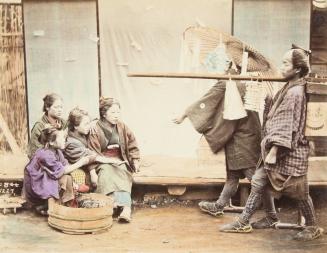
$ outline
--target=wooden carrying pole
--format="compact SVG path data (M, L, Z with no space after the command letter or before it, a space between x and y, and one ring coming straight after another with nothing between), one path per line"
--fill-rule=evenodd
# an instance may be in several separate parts
M202 79L206 79L233 80L255 81L283 82L284 82L288 81L284 78L278 77L268 77L256 76L250 77L252 76L232 75L221 75L217 74L197 73L176 73L154 72L150 73L148 72L139 72L135 73L130 73L126 76L131 77L148 77L169 78L181 78Z

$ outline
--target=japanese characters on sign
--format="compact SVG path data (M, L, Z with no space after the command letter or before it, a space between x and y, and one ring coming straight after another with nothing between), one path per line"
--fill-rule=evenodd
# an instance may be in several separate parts
M4 194L8 195L8 194L12 196L16 196L21 194L22 186L22 182L12 181L0 181L0 195Z

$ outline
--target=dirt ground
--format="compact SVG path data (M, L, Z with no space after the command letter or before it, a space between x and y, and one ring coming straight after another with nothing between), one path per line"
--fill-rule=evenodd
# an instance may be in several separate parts
M173 252L222 252L227 253L244 252L259 253L263 252L296 253L312 252L317 253L327 252L327 233L322 238L309 242L295 242L290 237L297 232L293 230L257 230L249 234L227 234L218 232L218 228L223 224L232 221L238 214L227 213L224 217L216 218L200 212L195 205L183 206L176 204L168 207L152 208L136 207L133 212L133 221L129 224L120 224L115 221L109 232L93 235L67 235L53 229L48 226L46 218L37 216L29 211L21 211L16 214L0 215L0 252L8 253L13 252L81 252ZM297 216L296 210L287 206L281 208L280 216L283 221L295 221ZM317 206L317 214L321 225L327 231L327 220L326 205L322 204ZM255 218L263 215L262 211L258 211ZM326 200L326 196L319 201Z

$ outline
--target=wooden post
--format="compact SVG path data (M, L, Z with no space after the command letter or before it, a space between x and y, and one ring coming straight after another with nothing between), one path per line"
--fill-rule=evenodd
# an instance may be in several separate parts
M20 154L22 153L14 137L9 129L9 128L4 119L2 116L1 112L0 114L0 128L5 136L8 143L11 149L14 154Z

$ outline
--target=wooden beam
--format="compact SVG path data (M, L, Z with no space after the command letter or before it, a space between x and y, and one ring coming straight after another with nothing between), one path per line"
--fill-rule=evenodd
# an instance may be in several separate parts
M207 79L226 80L230 80L228 79L237 80L245 80L252 81L250 80L259 81L266 81L281 82L285 82L287 81L283 78L279 77L258 77L260 76L254 77L249 76L233 75L221 75L217 74L199 73L189 73L183 72L179 73L167 72L168 73L160 72L140 72L136 73L130 73L126 76L131 77L147 77L168 78L181 78L202 79Z
M327 95L327 79L322 79L326 83L312 82L308 82L307 85L307 93L310 94L323 95ZM319 81L318 79L317 81Z
M0 172L0 181L13 181L22 182L24 178L23 172L22 174L14 174L10 175L6 174L1 174Z
M236 80L251 80L268 81L284 82L288 81L280 76L267 77L261 76L252 76L232 75L212 74L208 73L204 73L182 72L133 72L126 75L129 77L146 77L169 78L183 78L206 79L216 79L227 80L231 79ZM309 82L310 82L314 85L316 84L327 83L327 78L323 77L315 77L309 76L311 77L304 78Z
M176 186L186 186L190 185L197 186L214 186L221 185L225 183L225 179L223 178L193 178L171 177L158 177L160 176L155 177L139 176L134 176L134 182L135 184L144 185L154 185L171 186L169 185ZM249 181L245 180L240 180L240 184L249 184Z
M21 4L22 2L22 0L0 0L0 4Z
M20 154L22 153L17 143L8 126L1 113L0 114L0 128L5 136L8 143L11 149L14 154Z
M180 200L217 200L220 194L220 191L215 187L204 187L206 188L198 189L191 189L187 191L182 195L177 198Z
M275 226L276 229L296 229L301 230L305 227L304 226L297 224L290 223L286 223L278 222Z
M312 149L312 150L310 155L313 156L326 157L327 155L327 136L306 136L307 139L313 143L311 147Z

